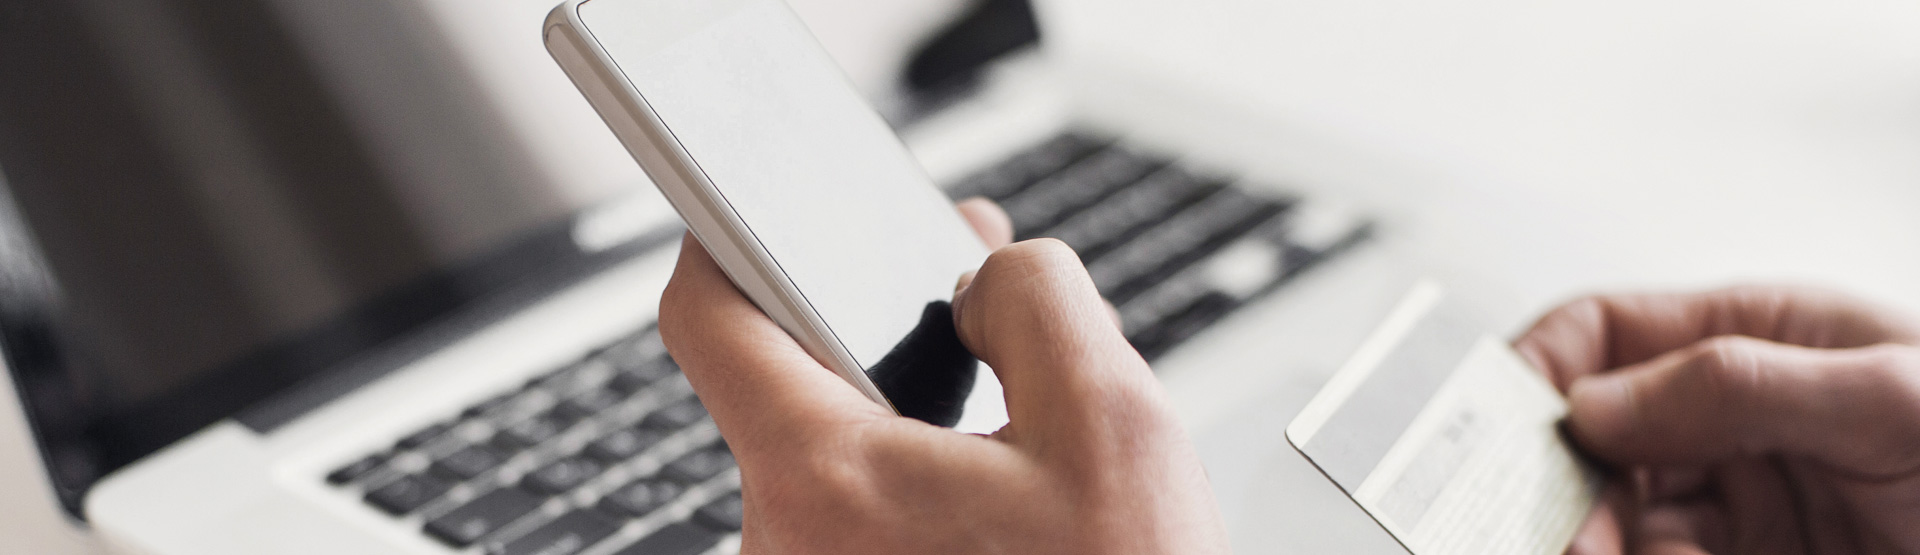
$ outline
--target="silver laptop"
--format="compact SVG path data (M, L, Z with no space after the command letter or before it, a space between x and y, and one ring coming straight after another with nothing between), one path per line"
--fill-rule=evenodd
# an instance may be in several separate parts
M89 67L42 85L59 98L6 84L4 101L36 110L22 125L44 141L6 144L4 337L12 394L0 409L0 449L38 452L34 483L8 508L62 521L80 545L159 554L291 553L692 554L737 551L740 483L727 447L651 328L680 231L672 213L542 48L538 28L552 0L405 0L369 5L280 0L214 13L172 3L87 1L28 9L41 33L8 44ZM1285 442L1284 425L1417 277L1394 251L1391 222L1375 222L1342 195L1363 160L1183 93L1165 76L1138 74L1045 31L1087 19L1085 3L1041 1L1044 46L999 57L971 89L901 128L903 138L953 196L990 196L1008 209L1020 238L1059 237L1075 247L1123 317L1128 337L1161 374L1200 448L1241 552L1403 552Z

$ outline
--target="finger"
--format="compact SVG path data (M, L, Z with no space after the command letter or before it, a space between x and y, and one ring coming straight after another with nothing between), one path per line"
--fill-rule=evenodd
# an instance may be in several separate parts
M1731 526L1727 533L1732 552L1762 555L1773 553L1803 553L1808 544L1802 536L1802 518L1809 516L1801 513L1805 508L1797 499L1785 474L1786 468L1777 456L1739 460L1723 465L1716 474L1723 510Z
M1623 555L1625 551L1625 531L1621 525L1623 514L1630 506L1630 492L1622 484L1614 484L1608 488L1583 523L1566 551L1566 555Z
M667 346L726 437L742 445L782 445L789 439L807 438L821 430L835 429L831 421L886 415L885 411L810 356L789 335L742 295L697 240L690 235L683 240L678 263L661 301L660 331Z
M1714 555L1694 543L1681 540L1658 539L1642 542L1638 548L1633 551L1637 555Z
M1807 516L1803 532L1811 553L1920 553L1920 527L1914 526L1913 511L1894 507L1915 507L1915 500L1920 498L1920 472L1896 481L1873 480L1865 481L1832 476L1831 470L1819 462L1803 459L1784 459L1777 462L1792 493L1797 514ZM1884 533L1859 533L1863 530L1876 530Z
M1650 469L1647 473L1646 495L1651 500L1665 500L1694 495L1711 485L1710 476L1706 468L1694 466L1678 466Z
M958 202L956 207L989 249L997 249L1012 243L1014 230L1010 217L997 203L983 197L972 197Z
M1106 305L1076 255L1060 241L1044 239L1013 244L994 252L955 301L956 327L968 348L996 371L1005 389L1010 414L1015 425L1117 426L1129 418L1165 416L1158 387L1148 367L1114 325Z
M1125 332L1124 319L1122 315L1114 304L1109 301L1105 301L1104 305L1113 325ZM972 282L976 274L973 270L962 274L955 286L955 292L956 296Z
M1646 360L1706 338L1723 335L1744 335L1811 347L1840 348L1864 346L1886 342L1920 343L1920 329L1907 316L1880 309L1842 294L1816 289L1761 286L1742 286L1701 293L1594 296L1569 303L1545 315L1515 343L1516 349L1551 377L1564 392L1574 379Z
M1634 464L1702 464L1767 453L1787 453L1809 456L1845 471L1873 476L1897 474L1920 465L1920 349L1897 345L1842 350L1814 349L1731 335L1712 339L1616 372L1579 378L1569 390L1570 426L1577 441L1601 457Z
M1217 504L1200 461L1147 364L1121 334L1078 256L1060 240L1042 239L1013 244L994 252L954 302L955 324L965 345L993 369L1003 386L1011 423L992 436L1047 467L1085 499L1137 499L1148 483L1171 484L1126 511L1132 515L1181 515L1170 519L1144 518L1141 522L1175 523L1152 534L1203 552L1227 552Z
M1704 502L1662 505L1647 509L1634 525L1633 552L1638 555L1707 555L1711 553L1725 553L1719 548L1727 543L1721 538L1725 528L1725 520L1716 507Z

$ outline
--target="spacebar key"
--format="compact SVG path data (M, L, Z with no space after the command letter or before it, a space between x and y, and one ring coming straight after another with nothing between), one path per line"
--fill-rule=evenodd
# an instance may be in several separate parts
M518 538L507 542L492 542L486 551L491 555L571 555L597 543L618 530L620 524L587 508L569 513Z

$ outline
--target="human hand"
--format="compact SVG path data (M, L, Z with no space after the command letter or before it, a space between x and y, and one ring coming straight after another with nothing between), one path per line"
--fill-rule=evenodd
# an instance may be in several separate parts
M1569 396L1569 430L1582 447L1625 470L1626 486L1608 495L1609 510L1597 511L1568 552L1583 555L1626 552L1652 554L1920 553L1920 346L1920 326L1904 317L1831 292L1775 287L1740 287L1698 294L1599 296L1572 302L1543 317L1515 346Z
M964 344L995 371L1003 385L1012 423L990 437L964 434L893 415L822 366L736 290L702 247L690 238L684 241L678 266L662 301L660 327L666 344L711 413L739 462L745 507L743 553L998 553L1203 554L1228 552L1223 524L1198 458L1147 365L1126 342L1074 252L1055 240L1035 240L1009 246L1012 229L1004 213L987 201L968 201L959 207L994 252L954 301L955 323Z

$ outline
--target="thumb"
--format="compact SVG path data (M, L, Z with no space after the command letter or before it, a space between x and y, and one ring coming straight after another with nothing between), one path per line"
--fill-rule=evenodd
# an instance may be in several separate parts
M1700 464L1774 452L1812 457L1847 472L1865 475L1893 474L1920 464L1920 351L1908 346L1886 345L1840 350L1807 348L1740 336L1723 336L1705 340L1640 364L1576 380L1569 389L1570 427L1580 443L1600 456L1622 462L1648 464Z
M995 371L1004 387L1012 423L1026 429L1066 425L1085 432L1088 426L1116 425L1118 421L1143 415L1162 417L1168 414L1148 365L1124 338L1075 252L1058 240L1040 239L1013 244L995 251L955 298L955 324L963 343Z

